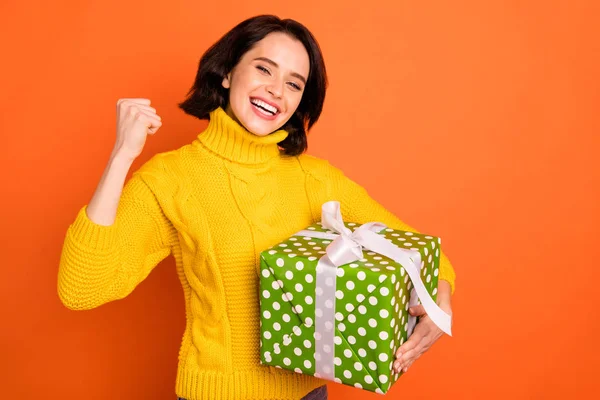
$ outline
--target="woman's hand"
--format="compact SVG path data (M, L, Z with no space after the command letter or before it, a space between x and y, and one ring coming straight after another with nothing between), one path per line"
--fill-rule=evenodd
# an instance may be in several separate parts
M113 155L126 158L128 160L133 161L141 153L146 141L147 135L154 135L162 125L161 117L156 113L156 109L150 105L151 100L143 98L122 98L117 101L117 117L116 142L113 151Z
M433 322L426 313L422 305L419 305L409 308L410 315L421 317L409 339L396 351L396 360L393 365L394 373L402 372L407 372L408 368L441 337L443 333ZM438 293L437 302L439 307L452 317L451 304L451 289L450 284L446 281L440 280L438 284Z

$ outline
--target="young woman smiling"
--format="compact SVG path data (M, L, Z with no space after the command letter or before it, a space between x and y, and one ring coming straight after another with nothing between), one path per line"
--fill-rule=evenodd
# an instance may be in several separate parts
M327 399L326 380L260 364L259 345L260 341L258 279L259 253L320 219L321 205L332 198L341 202L343 218L357 222L380 221L396 229L414 231L368 195L364 189L326 161L306 154L307 133L321 114L327 83L325 66L319 46L310 32L300 23L271 16L258 16L239 23L203 54L194 84L180 107L188 114L210 122L193 142L178 149L155 155L123 183L134 159L141 153L148 134L155 134L163 123L148 99L127 98L117 101L117 140L107 166L91 201L80 209L65 238L58 276L58 294L66 307L79 310L88 309L128 296L164 257L173 254L185 297L186 326L182 339L176 383L176 395L189 400L250 399ZM410 313L423 316L410 339L398 351L395 369L406 369L442 334L418 306ZM449 313L455 272L443 253L441 257L438 305Z

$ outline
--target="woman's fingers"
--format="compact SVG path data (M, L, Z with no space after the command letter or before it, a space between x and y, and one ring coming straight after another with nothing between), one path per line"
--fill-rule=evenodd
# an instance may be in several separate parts
M409 313L413 316L418 316L425 315L426 313L424 308L423 305L418 305L409 308Z

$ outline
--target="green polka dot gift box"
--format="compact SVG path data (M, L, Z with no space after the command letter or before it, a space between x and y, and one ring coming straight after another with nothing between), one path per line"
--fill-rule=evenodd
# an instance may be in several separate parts
M331 201L323 204L321 221L261 253L260 262L260 334L261 363L319 377L384 395L401 374L394 374L392 368L395 351L409 338L417 319L408 314L408 307L421 303L430 317L446 334L451 334L451 318L435 304L439 270L440 238L391 229L378 222L360 225L342 220L339 202Z

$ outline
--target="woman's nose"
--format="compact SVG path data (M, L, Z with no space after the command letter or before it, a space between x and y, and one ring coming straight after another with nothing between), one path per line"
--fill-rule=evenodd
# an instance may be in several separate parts
M275 97L279 98L282 96L283 90L283 82L279 80L273 82L267 86L267 91L272 95Z

